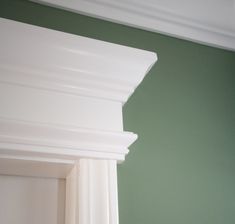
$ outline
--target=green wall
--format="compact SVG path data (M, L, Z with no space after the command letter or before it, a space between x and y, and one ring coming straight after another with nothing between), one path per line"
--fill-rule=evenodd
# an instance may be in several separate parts
M131 148L125 163L119 166L119 188L120 224L235 224L235 53L169 37L162 35L111 23L52 8L21 0L0 1L0 16L41 26L120 44L157 52L160 60L156 64L124 108L124 117L125 129L133 131L139 134L139 139Z

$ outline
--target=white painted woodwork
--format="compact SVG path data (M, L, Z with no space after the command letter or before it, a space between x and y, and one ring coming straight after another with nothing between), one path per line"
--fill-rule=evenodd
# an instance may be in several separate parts
M1 76L1 82L14 84L18 86L31 87L35 91L45 89L39 93L47 96L48 89L49 91L64 93L75 96L72 98L63 98L60 100L64 103L70 99L72 105L76 96L90 96L95 99L104 99L125 103L134 90L144 77L146 73L156 60L156 54L151 52L146 51L100 41L84 37L24 24L18 22L14 22L1 18L0 22L1 30L1 43L0 67L5 76ZM92 102L91 107L98 107L98 102ZM71 107L70 102L66 106ZM104 108L100 113L104 113Z
M42 28L0 18L0 106L0 174L50 178L66 178L66 197L65 210L66 224L118 224L117 175L116 167L118 162L124 161L128 148L137 138L137 134L123 131L122 107L157 59L156 53L122 46Z
M0 175L0 224L5 224L64 224L65 216L65 180L60 179L38 178L32 177L12 176Z
M227 49L235 51L235 5L234 0L227 1L221 0L148 0L143 1L139 0L121 0L117 1L113 0L71 0L67 1L59 0L31 0L36 2L53 6L87 15L112 21L119 23L165 34L193 41Z
M74 165L74 161L70 160L66 160L50 158L45 158L34 156L28 157L30 156L22 156L16 155L15 157L13 152L11 156L11 154L6 152L7 153L3 155L1 151L0 160L0 174L7 175L12 175L34 177L58 178L62 178L64 179L68 174Z
M81 128L73 126L65 126L23 121L0 118L0 157L7 154L16 156L16 154L23 159L27 156L37 158L38 161L61 161L62 163L67 160L69 164L74 161L80 158L96 158L124 160L125 155L129 152L128 147L132 142L136 140L137 135L130 132L96 130L96 129Z
M128 146L138 138L135 134L123 131L122 114L122 106L137 86L142 80L157 58L155 53L140 50L69 34L12 21L5 19L0 19L0 26L2 33L0 37L0 100L1 104L0 115L0 154L6 159L7 155L17 157L24 160L38 157L38 161L54 159L71 162L83 157L123 160L128 151Z
M66 224L77 224L75 223L84 224L94 224L98 223L107 224L118 224L118 208L117 185L117 178L116 161L112 160L102 160L84 159L80 159L78 163L76 164L68 175L66 179ZM77 191L74 189L80 189ZM109 208L105 209L102 208Z

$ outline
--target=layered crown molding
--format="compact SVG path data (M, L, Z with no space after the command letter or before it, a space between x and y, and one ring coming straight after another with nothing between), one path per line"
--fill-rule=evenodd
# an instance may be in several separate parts
M197 1L190 0L190 1L179 0L175 1L149 0L144 1L136 0L124 0L120 1L110 0L71 0L67 1L59 0L33 0L33 1L54 6L64 9L95 17L100 18L119 23L165 34L217 47L235 51L235 10L234 1L223 1L219 0L213 1L208 0L206 1L201 0Z
M1 105L0 112L0 163L5 164L10 160L33 161L68 165L82 158L105 159L123 161L130 145L137 139L137 134L123 131L122 107L158 58L155 53L109 43L34 26L0 18L0 27L1 31L0 42L0 101Z
M118 224L117 164L117 162L123 161L130 145L137 139L137 135L123 130L122 107L157 59L156 53L131 48L73 35L25 24L4 19L0 19L0 110L0 174L9 175L37 176L59 178L66 178L65 224Z
M60 32L43 28L36 28L30 25L24 25L16 22L12 22L2 18L0 23L1 29L1 46L0 65L1 69L6 75L0 77L1 82L9 83L62 92L75 95L91 96L95 98L100 98L118 101L125 103L134 90L142 80L147 72L156 60L156 54L142 50L132 48L95 40L89 38L67 34Z

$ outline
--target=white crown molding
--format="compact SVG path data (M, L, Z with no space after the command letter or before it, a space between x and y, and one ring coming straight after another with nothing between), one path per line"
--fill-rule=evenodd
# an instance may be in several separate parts
M136 140L137 135L122 130L122 105L142 80L157 58L155 53L145 51L86 38L12 21L1 18L0 23L1 32L0 41L0 87L2 107L0 111L0 155L6 156L6 152L13 153L29 157L61 159L96 158L123 160L128 152L128 146Z
M0 19L1 34L0 39L0 100L1 104L0 115L0 157L7 160L7 155L13 159L26 160L42 162L47 161L55 162L75 161L81 158L113 159L122 162L128 152L129 145L135 141L138 136L133 133L123 131L122 116L122 106L140 82L157 59L156 53L154 53L69 34L4 19Z
M0 174L9 175L40 176L45 177L66 178L66 224L118 224L117 177L117 163L125 160L125 155L129 152L128 148L137 138L137 134L123 131L122 107L157 59L156 53L140 50L64 33L4 19L0 19L0 109Z
M210 4L202 1L197 2L189 1L188 7L183 1L178 1L178 5L172 4L176 7L171 7L168 3L163 4L160 0L154 1L148 0L143 2L139 0L124 0L120 1L108 0L72 0L68 1L58 0L33 0L33 1L53 6L91 16L108 20L119 23L165 34L217 47L235 51L235 23L231 20L235 20L233 4L228 2L215 2L217 11L213 12ZM218 12L221 18L225 17L225 18L223 23L218 20ZM165 4L165 7L160 6ZM181 12L183 8L185 11Z
M0 77L1 82L19 85L30 86L34 88L45 89L67 93L75 95L91 96L97 98L101 98L118 101L124 103L142 80L147 72L157 59L155 53L148 52L131 48L90 39L85 37L77 36L43 28L37 29L34 26L11 22L5 19L1 19L0 23L1 29L1 52L0 69L5 75Z

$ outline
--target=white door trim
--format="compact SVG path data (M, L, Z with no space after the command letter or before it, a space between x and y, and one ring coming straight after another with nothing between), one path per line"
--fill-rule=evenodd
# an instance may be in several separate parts
M157 59L156 54L149 52L64 33L4 19L0 19L1 34L0 39L0 147L0 174L49 177L66 178L67 189L66 194L66 224L118 224L117 182L116 165L125 159L129 147L137 138L137 134L123 131L122 107Z

